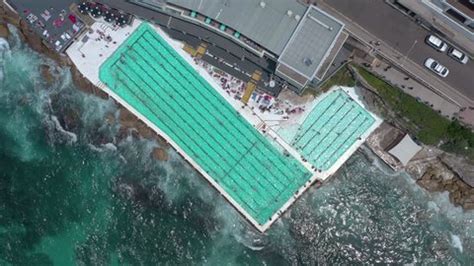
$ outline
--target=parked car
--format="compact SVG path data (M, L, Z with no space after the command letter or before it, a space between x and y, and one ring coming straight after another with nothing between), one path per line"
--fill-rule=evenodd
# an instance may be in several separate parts
M439 38L433 35L428 35L425 40L426 43L437 50L441 52L446 52L448 48L448 45Z
M455 60L463 64L466 64L468 61L468 56L464 53L460 51L453 47L452 47L448 49L448 55L454 59Z
M435 60L431 58L427 58L429 59L426 59L424 65L431 70L437 74L442 77L446 77L449 73L449 70L444 66L439 63Z

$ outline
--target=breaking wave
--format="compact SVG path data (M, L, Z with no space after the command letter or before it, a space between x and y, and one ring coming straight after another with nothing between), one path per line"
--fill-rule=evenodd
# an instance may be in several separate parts
M0 93L0 205L0 216L10 220L0 219L0 237L13 249L4 249L4 241L0 241L0 264L42 265L47 264L67 265L80 264L135 264L146 265L169 264L251 265L312 264L402 264L419 263L468 264L473 261L474 239L474 216L451 206L446 193L430 194L417 187L408 175L391 171L365 148L356 154L321 188L312 188L264 234L257 232L197 173L171 148L164 147L169 153L169 161L155 161L151 155L152 150L159 145L156 141L141 138L121 128L118 108L114 102L80 92L71 82L70 73L30 50L18 40L10 40L11 48L3 66L6 74ZM41 64L49 65L57 72L55 84L47 84L37 70Z

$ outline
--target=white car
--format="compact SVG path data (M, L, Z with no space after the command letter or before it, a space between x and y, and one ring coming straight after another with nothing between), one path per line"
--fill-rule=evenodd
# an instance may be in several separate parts
M457 61L463 64L466 64L468 61L468 56L466 56L466 54L460 51L455 48L451 47L448 51L448 55Z
M446 52L448 48L448 45L439 38L433 35L428 35L430 36L427 36L426 40L425 40L427 44L431 46L437 50L441 52Z
M429 59L426 59L424 65L431 70L437 74L442 77L446 77L449 73L449 70L444 66L438 63L438 62L431 58L427 58Z

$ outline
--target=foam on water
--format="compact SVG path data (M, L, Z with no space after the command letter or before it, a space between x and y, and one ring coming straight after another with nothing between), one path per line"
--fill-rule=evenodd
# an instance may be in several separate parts
M77 136L75 133L71 132L68 131L63 128L58 119L56 116L52 115L51 117L51 121L53 122L56 129L63 134L68 137L68 141L69 143L73 143L77 142Z
M213 189L170 148L167 162L153 160L149 153L158 145L155 141L136 138L131 135L118 137L118 124L106 125L105 116L111 112L117 119L117 105L80 92L70 83L68 70L59 69L59 81L46 88L37 71L39 65L50 62L13 41L11 51L16 60L7 61L5 79L0 92L0 217L0 248L0 264L22 264L26 265L119 264L146 265L169 264L251 265L310 264L373 264L378 263L415 264L470 264L474 259L474 215L451 206L447 193L428 193L417 187L407 174L389 172L366 148L356 154L321 188L312 188L264 235L258 233ZM65 120L63 115L74 110L75 124L61 127L64 131L48 124ZM77 135L74 143L63 140L74 138L69 133Z
M452 246L457 249L462 253L463 252L463 248L461 240L459 236L457 235L451 234L451 238Z
M9 44L6 39L2 38L0 38L0 81L3 81L4 75L4 71L3 66L5 58L10 49Z

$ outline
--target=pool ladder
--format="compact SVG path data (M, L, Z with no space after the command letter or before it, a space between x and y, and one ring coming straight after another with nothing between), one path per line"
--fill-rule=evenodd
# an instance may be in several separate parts
M97 87L102 90L103 90L107 87L106 86L103 82L99 81L94 85Z

